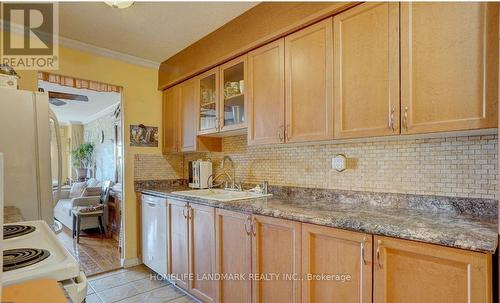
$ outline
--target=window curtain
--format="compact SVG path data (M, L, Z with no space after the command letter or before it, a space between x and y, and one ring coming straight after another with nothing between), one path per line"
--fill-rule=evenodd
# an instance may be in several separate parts
M60 85L72 87L80 89L87 89L100 92L121 92L122 88L121 86L112 85L104 83L93 81L81 79L44 72L38 72L38 80L46 81L52 83L56 83Z
M79 147L83 142L84 144L83 131L83 125L75 124L70 124L70 150L72 151ZM70 159L69 160L72 169L71 172L72 179L75 180L77 179L77 169L73 165L71 153L69 155Z

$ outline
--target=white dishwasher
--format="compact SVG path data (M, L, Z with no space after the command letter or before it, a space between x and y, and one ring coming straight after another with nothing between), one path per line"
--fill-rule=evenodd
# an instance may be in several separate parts
M157 197L143 194L142 197L142 255L143 263L158 274L167 275L167 208L166 206L167 202L166 198Z

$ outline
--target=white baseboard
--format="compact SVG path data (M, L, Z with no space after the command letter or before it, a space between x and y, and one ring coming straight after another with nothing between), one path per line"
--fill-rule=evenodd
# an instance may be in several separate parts
M121 265L124 268L132 267L143 263L141 261L139 258L123 259L124 258L120 259Z

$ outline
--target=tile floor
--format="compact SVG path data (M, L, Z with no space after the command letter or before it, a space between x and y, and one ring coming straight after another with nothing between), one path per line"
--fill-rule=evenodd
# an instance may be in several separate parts
M89 280L88 294L86 300L87 303L109 303L113 302L128 303L136 302L139 303L196 303L196 301L167 282L151 279L151 272L145 267L141 265L133 267L114 271L91 277Z
M72 231L63 226L63 231L57 235L58 239L62 242L66 249L76 258L87 277L97 274L116 269L121 268L120 259L120 254L118 248L118 242L111 238L102 237L97 230L95 231L90 231L89 235L80 237L80 242L78 245L72 238Z

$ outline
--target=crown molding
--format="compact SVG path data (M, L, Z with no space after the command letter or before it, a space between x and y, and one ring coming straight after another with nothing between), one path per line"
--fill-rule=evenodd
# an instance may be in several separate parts
M79 50L118 60L137 65L149 68L155 69L159 69L160 63L146 59L126 54L100 47L75 40L60 36L59 37L59 45L62 46Z
M57 37L59 46L62 46L102 56L144 67L158 70L161 63L127 54L96 46L94 45L79 41L64 37L59 35ZM24 27L21 25L15 23L11 23L10 26L13 33L20 34L24 34ZM0 20L0 30L4 31L5 21Z

